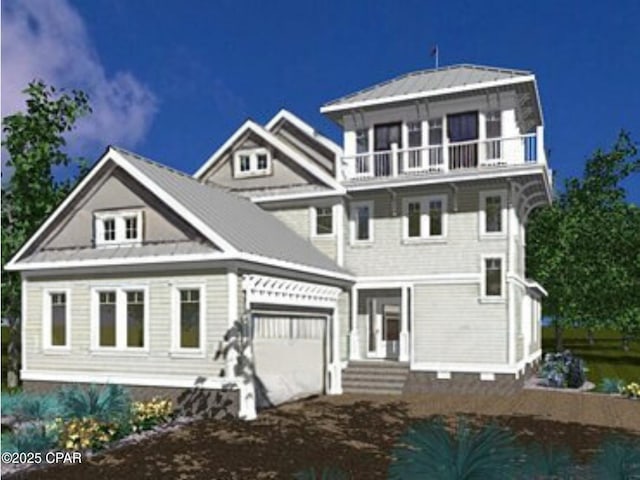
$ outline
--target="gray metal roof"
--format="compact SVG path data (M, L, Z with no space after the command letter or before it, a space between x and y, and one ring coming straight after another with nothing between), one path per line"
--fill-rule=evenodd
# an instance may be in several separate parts
M477 65L463 64L439 68L417 71L405 74L326 103L323 107L338 107L343 105L347 107L352 104L367 101L379 100L388 98L392 99L399 96L423 93L451 88L472 85L478 85L499 80L515 79L532 75L532 72L519 70L504 69Z
M210 246L199 242L191 241L180 241L178 242L169 242L145 244L138 246L128 245L116 246L108 248L79 247L75 248L45 249L37 251L30 255L25 257L22 261L31 263L65 261L86 260L95 260L142 257L206 253L216 252L216 250Z
M331 188L313 184L305 184L303 185L299 185L280 187L247 189L237 190L231 189L230 191L243 197L256 199L281 195L309 194L322 193L328 193L333 192L336 196L341 194Z
M291 230L274 216L246 199L219 188L203 184L187 174L170 168L117 147L112 147L153 182L239 251L340 273L349 273Z

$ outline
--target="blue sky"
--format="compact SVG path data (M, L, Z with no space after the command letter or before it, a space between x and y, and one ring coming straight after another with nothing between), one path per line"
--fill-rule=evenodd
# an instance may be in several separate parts
M20 2L9 0L2 3L2 72L3 116L19 104L18 89L31 76L39 76L61 87L80 87L88 91L94 102L95 115L85 121L72 141L75 150L94 160L108 143L114 143L191 173L248 117L263 123L284 106L338 141L340 129L318 112L320 106L331 99L405 72L434 66L428 52L434 43L439 44L441 65L472 63L531 70L537 74L546 125L546 143L551 152L550 163L560 178L581 173L585 158L597 147L609 148L621 128L629 129L636 140L640 140L640 1L634 0L608 2L510 1L217 1L87 0ZM630 198L640 204L640 178L627 183Z

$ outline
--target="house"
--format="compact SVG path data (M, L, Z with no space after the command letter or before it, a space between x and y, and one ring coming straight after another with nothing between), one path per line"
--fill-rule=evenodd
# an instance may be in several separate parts
M540 303L545 289L525 276L526 221L533 208L551 203L551 173L545 158L542 113L535 76L530 72L471 65L463 65L409 73L325 104L320 111L343 128L342 148L284 109L264 126L248 120L191 176L111 146L90 172L13 258L7 268L23 273L22 379L26 388L44 388L67 383L119 383L132 386L141 396L149 392L220 391L243 418L254 418L257 406L321 392L417 392L437 389L506 391L519 387L528 367L540 358Z

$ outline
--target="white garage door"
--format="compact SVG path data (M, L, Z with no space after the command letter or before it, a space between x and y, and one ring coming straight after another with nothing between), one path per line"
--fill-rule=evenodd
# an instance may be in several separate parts
M264 392L270 403L274 405L323 392L325 375L325 340L326 318L321 317L260 315L253 314L253 351L257 378L264 388ZM257 395L259 400L262 395Z

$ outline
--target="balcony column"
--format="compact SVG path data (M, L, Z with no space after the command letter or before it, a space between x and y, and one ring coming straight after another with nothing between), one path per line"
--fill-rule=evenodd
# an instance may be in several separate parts
M536 127L536 162L542 164L546 164L546 161L544 147L544 127L541 125Z
M391 176L393 177L397 177L398 175L398 164L399 160L398 149L398 144L396 143L392 143L391 146Z
M400 310L401 318L400 334L399 339L399 361L404 362L409 362L409 344L410 338L408 328L408 287L404 286L401 289L401 306Z
M443 114L442 121L442 148L443 170L445 173L449 171L449 144L448 131L447 116Z
M354 286L351 290L351 321L349 339L349 360L357 360L361 358L360 351L360 346L358 328L358 289Z

